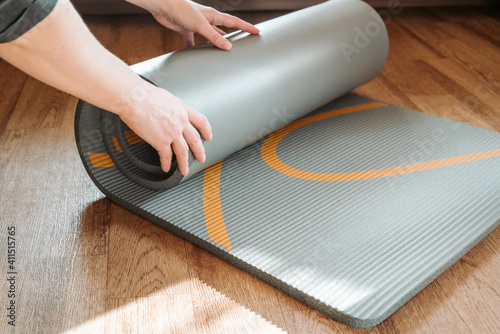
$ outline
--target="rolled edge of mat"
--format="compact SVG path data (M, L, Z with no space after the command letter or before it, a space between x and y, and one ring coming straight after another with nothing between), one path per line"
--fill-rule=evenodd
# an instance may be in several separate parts
M376 77L384 67L388 54L388 35L383 21L375 10L362 1L333 0L257 24L261 31L260 35L236 32L227 37L233 44L231 51L222 51L207 43L154 58L131 66L135 71L155 84L171 92L191 107L205 114L211 124L214 135L212 141L204 143L207 159L205 163L200 163L190 158L190 173L181 180L186 180L215 163L255 142L261 138Z
M140 171L139 165L126 161L128 153L116 152L110 142L106 142L110 157L120 170L135 182L149 189L158 190L169 189L224 158L255 142L268 134L357 87L371 80L382 70L388 55L388 38L384 23L376 11L364 2L347 0L333 0L285 15L256 25L261 29L261 35L250 36L246 33L237 32L228 37L233 43L232 51L220 51L208 43L174 52L133 65L132 69L152 84L168 90L192 107L205 114L213 128L214 140L204 143L207 159L205 163L198 163L189 151L190 173L183 177L173 163L171 171L163 176L148 170ZM122 134L110 134L103 128L107 140L110 135L118 141ZM88 106L100 111L96 106Z

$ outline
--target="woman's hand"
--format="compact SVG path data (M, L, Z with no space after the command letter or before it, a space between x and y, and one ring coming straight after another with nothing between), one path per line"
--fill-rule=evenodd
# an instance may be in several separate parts
M258 34L259 30L251 24L231 15L222 13L210 7L203 6L194 2L185 0L126 0L151 12L155 19L164 26L180 33L184 38L186 45L189 47L194 45L194 32L198 33L206 38L217 47L226 50L231 49L231 43L221 35L227 34L216 26L218 25L235 28L254 34Z
M179 170L183 175L187 175L189 171L188 152L190 148L197 160L203 163L205 159L204 148L200 137L200 133L205 140L212 140L212 131L208 121L204 115L188 106L178 98L167 91L144 82L146 93L145 98L138 102L133 107L117 114L134 132L158 151L162 169L166 172L170 171L172 156L175 152Z
M69 0L59 0L54 9L43 21L22 36L12 42L0 44L0 57L34 77L46 83L80 98L94 105L119 115L125 123L143 139L155 148L159 153L163 170L170 170L172 154L175 154L180 172L185 175L188 173L188 152L190 147L196 159L201 162L205 161L205 154L200 135L207 140L211 140L212 132L205 116L189 107L179 99L167 91L146 82L135 73L124 63L104 48L89 31ZM212 9L184 0L130 0L135 3L151 10L157 19L166 26L182 33L189 45L193 45L193 32L198 32L210 39L216 46L227 49L230 45L216 25L220 24L237 28L253 33L259 33L256 28L245 22L229 15L222 14ZM147 93L139 101L135 101L132 97L138 89Z

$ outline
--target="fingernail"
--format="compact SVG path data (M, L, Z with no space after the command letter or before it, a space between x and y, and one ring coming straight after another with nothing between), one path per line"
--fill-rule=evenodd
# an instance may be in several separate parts
M223 49L227 50L231 49L232 45L228 40L225 40L222 44Z
M201 160L202 163L206 161L206 155L204 154L202 158L202 162Z

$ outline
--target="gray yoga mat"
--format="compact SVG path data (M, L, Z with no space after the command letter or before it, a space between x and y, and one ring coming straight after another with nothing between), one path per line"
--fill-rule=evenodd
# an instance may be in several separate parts
M384 65L388 49L387 33L380 18L373 9L361 1L331 1L260 24L261 36L238 33L232 35L233 49L225 53L207 44L163 56L132 66L135 71L156 85L167 89L207 116L213 128L214 140L205 143L207 163L190 162L190 174L183 179L174 164L169 174L160 171L157 153L115 116L83 101L78 104L75 120L76 141L84 165L93 181L111 200L215 254L337 320L356 327L369 327L381 322L457 260L500 223L500 134L345 93L377 76Z

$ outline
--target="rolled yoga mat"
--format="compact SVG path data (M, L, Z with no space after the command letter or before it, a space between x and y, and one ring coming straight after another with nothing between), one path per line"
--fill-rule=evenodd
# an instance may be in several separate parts
M350 90L374 78L384 66L388 51L388 37L383 22L373 9L361 1L339 0L327 2L259 24L261 35L253 36L238 31L230 37L234 47L229 51L221 51L207 43L149 60L131 67L139 74L156 85L168 90L208 117L213 129L213 141L204 143L208 160L202 164L191 159L189 176L183 178L174 164L169 174L161 171L157 153L114 115L82 101L78 104L75 121L76 140L83 163L91 178L106 196L120 205L179 235L267 282L338 321L357 327L369 327L381 322L457 260L500 223L500 134L349 94Z

